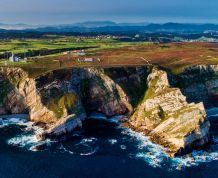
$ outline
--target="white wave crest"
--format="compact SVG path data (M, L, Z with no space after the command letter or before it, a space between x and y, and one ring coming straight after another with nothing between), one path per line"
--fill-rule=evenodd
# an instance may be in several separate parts
M138 142L137 146L138 150L138 152L132 154L135 155L135 158L144 160L147 164L153 167L167 167L169 171L170 170L175 170L175 169L179 170L186 167L196 166L203 163L210 162L216 160L218 160L218 147L214 146L216 147L213 151L207 152L201 150L199 151L194 150L191 154L183 156L172 158L171 158L166 154L165 150L162 146L158 145L155 144L150 141L149 138L140 133L135 132L129 129L123 129L122 134L131 136L131 137L135 138ZM214 138L217 139L218 141L218 138Z
M8 126L14 125L23 126L29 127L33 125L33 122L30 122L23 118L17 118L11 117L10 119L10 117L6 119L0 118L0 127L2 128Z
M20 147L24 147L28 149L29 150L35 151L35 147L41 144L45 144L49 145L50 142L52 142L48 139L44 141L39 142L37 139L35 135L43 130L43 129L37 126L34 126L34 123L30 121L28 121L24 118L12 117L9 116L5 119L1 119L0 122L1 127L5 127L14 125L19 126L24 126L24 128L22 128L23 132L23 133L16 136L7 140L7 143L10 145Z
M108 142L112 145L116 144L118 141L115 139L109 139Z

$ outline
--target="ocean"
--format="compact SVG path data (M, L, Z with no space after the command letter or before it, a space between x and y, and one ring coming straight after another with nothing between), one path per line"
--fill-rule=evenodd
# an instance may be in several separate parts
M211 132L214 138L214 142L209 147L204 150L195 150L190 154L182 157L170 158L164 153L164 148L149 141L149 139L141 134L122 127L118 124L112 121L91 119L85 122L83 129L72 134L70 139L61 143L55 143L49 140L46 140L48 147L42 151L36 151L33 149L37 142L32 132L37 129L32 127L32 123L18 118L12 118L1 122L0 128L0 178L73 178L134 178L142 177L145 178L218 178L218 124L214 122L211 128Z

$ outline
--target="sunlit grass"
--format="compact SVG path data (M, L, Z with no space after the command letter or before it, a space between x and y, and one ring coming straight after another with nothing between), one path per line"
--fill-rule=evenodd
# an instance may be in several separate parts
M33 39L13 40L0 40L0 54L4 54L6 52L13 52L16 54L20 53L24 53L32 51L40 51L41 49L42 53L47 50L54 50L72 48L72 49L77 48L93 48L89 50L91 51L101 49L110 49L119 47L123 47L133 45L137 44L136 43L130 42L122 42L114 39L106 38L101 39L95 38L86 38L82 39L75 37L57 37L59 38L49 39ZM137 43L139 45L143 43Z

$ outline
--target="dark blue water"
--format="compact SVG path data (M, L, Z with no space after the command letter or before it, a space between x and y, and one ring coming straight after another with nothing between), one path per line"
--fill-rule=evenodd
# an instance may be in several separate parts
M218 178L218 149L216 141L211 147L211 150L197 151L188 156L174 159L168 158L164 153L163 148L153 144L146 137L126 129L121 128L114 123L92 120L85 124L83 130L74 135L71 139L67 141L48 148L47 150L36 152L29 150L31 141L24 139L30 133L25 130L25 126L20 126L10 125L0 128L0 178L51 178L59 177L98 178L110 178L118 177L135 178L135 177L152 178ZM216 130L217 125L213 123L212 132L216 137L218 133ZM16 143L23 139L24 140L19 143Z

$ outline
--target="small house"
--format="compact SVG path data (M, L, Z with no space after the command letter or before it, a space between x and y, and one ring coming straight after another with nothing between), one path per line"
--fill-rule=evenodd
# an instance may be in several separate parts
M74 50L73 53L77 55L82 56L86 55L85 51L83 50Z
M13 52L12 53L11 57L9 57L9 61L12 62L20 62L21 60L21 58L17 56L15 56Z
M68 51L63 52L64 55L70 54L70 52Z
M99 58L84 58L84 60L82 61L87 62L101 62L101 59Z
M85 57L84 62L94 62L96 60L93 58L86 58Z

